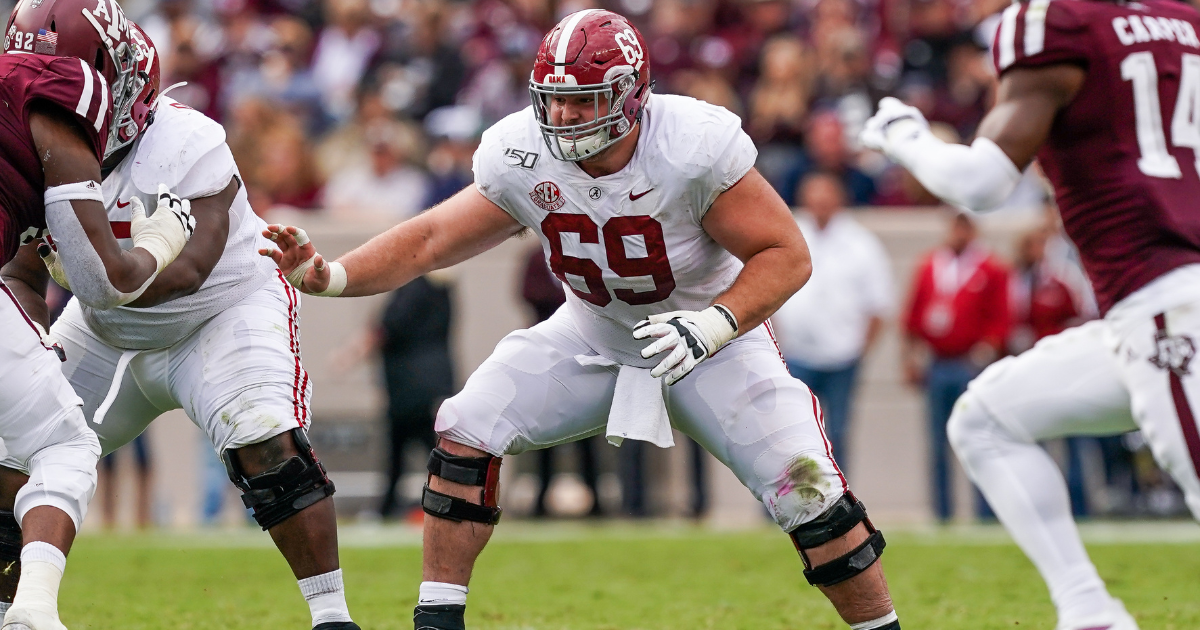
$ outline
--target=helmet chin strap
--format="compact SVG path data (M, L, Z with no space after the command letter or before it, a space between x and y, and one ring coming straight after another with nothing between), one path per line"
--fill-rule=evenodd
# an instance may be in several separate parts
M557 140L564 156L570 159L585 157L593 154L606 145L609 139L609 132L607 124L595 132L583 138L570 139L559 136Z

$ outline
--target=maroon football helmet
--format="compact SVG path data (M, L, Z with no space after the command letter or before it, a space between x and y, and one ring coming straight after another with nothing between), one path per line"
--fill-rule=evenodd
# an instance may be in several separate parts
M643 37L624 17L610 11L587 9L569 15L545 36L539 48L530 80L530 89L534 112L551 155L561 160L578 161L593 156L626 136L641 118L652 90L650 66ZM554 125L550 116L551 101L557 96L576 96L590 93L594 97L595 118L587 123L574 125Z
M116 0L22 0L15 8L9 20L4 43L4 53L29 53L78 58L95 67L108 85L112 99L113 111L105 157L131 142L136 134L122 141L118 131L131 122L131 107L140 87L135 79L137 72L138 48L130 35L130 24Z
M130 21L130 33L137 55L137 64L134 79L134 95L127 113L122 117L122 124L118 124L117 133L118 141L123 145L133 141L150 122L160 93L161 71L160 60L153 43L140 27Z

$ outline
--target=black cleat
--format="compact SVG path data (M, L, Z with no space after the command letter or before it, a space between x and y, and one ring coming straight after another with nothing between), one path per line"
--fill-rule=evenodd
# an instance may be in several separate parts
M418 605L414 612L414 620L415 630L466 630L464 617L465 611L465 605Z
M319 624L312 629L314 630L361 630L359 626L351 621L349 622L326 622Z

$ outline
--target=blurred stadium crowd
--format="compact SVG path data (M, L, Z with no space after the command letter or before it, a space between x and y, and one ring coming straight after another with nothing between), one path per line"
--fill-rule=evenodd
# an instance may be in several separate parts
M130 2L125 7L152 38L163 58L164 87L185 81L168 94L225 124L256 210L262 214L277 206L404 218L442 199L471 181L470 160L478 136L487 125L528 105L527 77L542 35L567 13L599 4L631 17L648 41L657 91L690 95L737 112L760 149L759 168L790 203L804 174L816 170L838 173L845 184L851 205L929 205L935 201L901 170L858 147L857 133L881 96L894 93L919 106L947 137L970 138L987 107L995 81L987 51L992 18L1007 0L614 0L604 2L569 0L169 0Z

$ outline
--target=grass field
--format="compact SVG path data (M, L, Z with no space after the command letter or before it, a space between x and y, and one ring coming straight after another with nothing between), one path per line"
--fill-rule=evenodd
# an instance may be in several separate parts
M467 623L471 630L516 630L827 629L845 628L819 592L803 583L799 562L786 536L771 530L725 533L675 525L536 525L514 522L503 525L482 557L471 586ZM308 629L309 616L289 571L265 534L247 530L195 534L85 535L72 552L60 602L63 620L72 629ZM997 527L959 530L891 531L884 562L904 629L1053 629L1054 617L1044 586L1027 560ZM1200 528L1190 524L1095 526L1084 531L1092 554L1113 593L1124 600L1143 630L1194 630L1200 627ZM405 528L348 528L343 532L342 561L351 611L364 630L410 629L420 569L419 533Z

